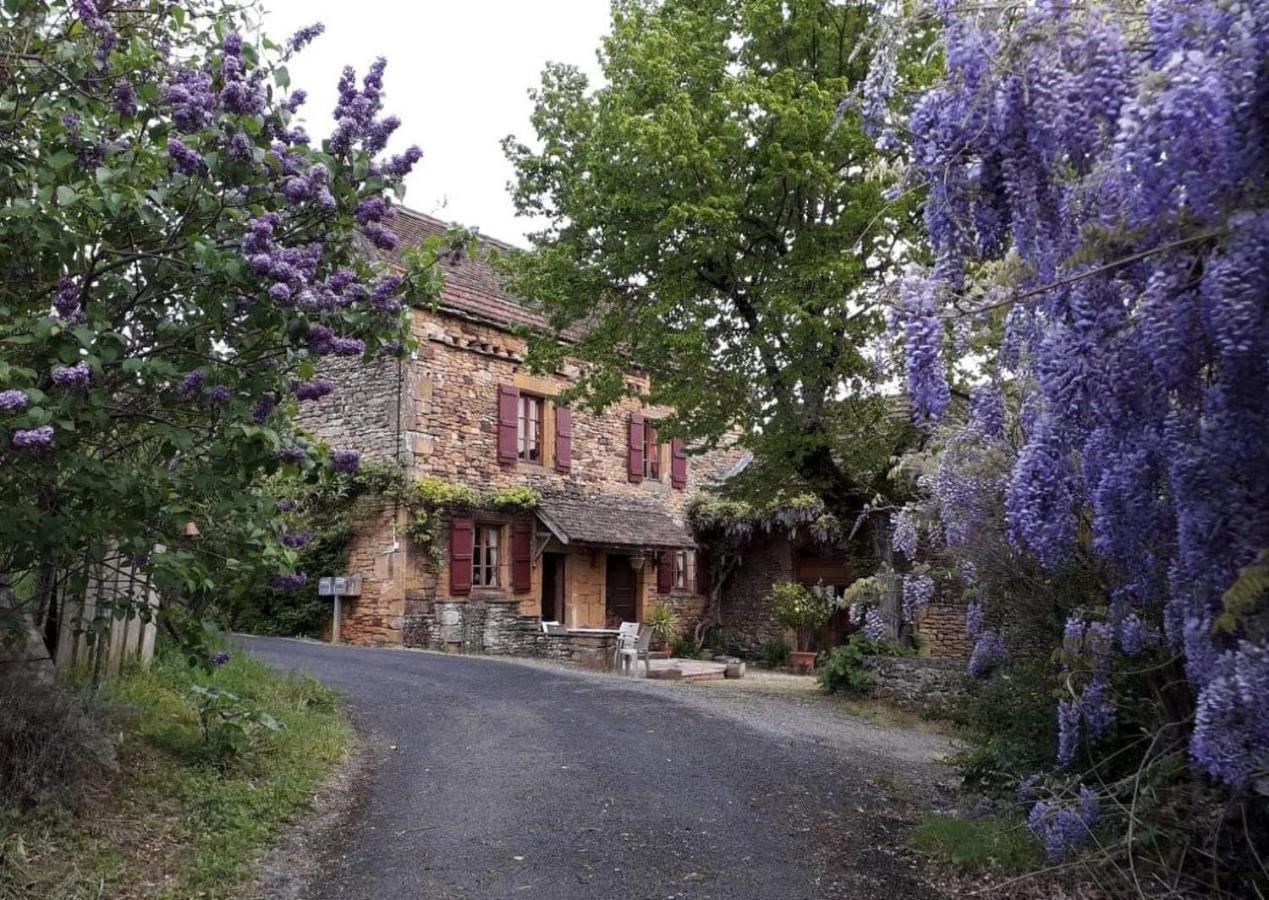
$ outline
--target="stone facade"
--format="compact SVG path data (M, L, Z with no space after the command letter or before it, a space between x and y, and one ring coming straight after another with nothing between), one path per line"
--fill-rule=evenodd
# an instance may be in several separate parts
M739 563L724 589L721 599L721 633L718 640L719 647L743 657L754 658L760 655L763 645L782 631L772 620L768 597L773 583L794 579L794 558L793 545L785 536L758 537L744 552Z
M625 503L653 504L681 533L689 496L703 484L714 481L733 464L738 454L723 451L688 459L685 485L677 490L672 484L669 442L659 446L660 478L633 483L627 472L628 425L633 413L653 422L668 410L641 408L633 398L600 413L572 409L571 466L560 472L554 463L557 398L580 374L571 364L550 375L530 374L524 366L527 344L513 329L527 313L521 306L505 324L484 309L508 308L513 302L489 289L478 305L471 297L472 287L490 283L489 267L479 260L446 263L455 292L443 295L438 309L412 310L412 332L419 346L410 360L374 362L328 360L321 373L337 383L337 391L319 402L301 404L301 424L333 447L359 449L367 460L398 461L408 480L429 477L484 492L515 486L531 486L542 496L560 492L609 512ZM436 618L450 605L472 606L458 613L470 634L497 604L513 604L519 617L541 618L545 553L563 560L563 598L567 626L576 629L603 627L611 617L606 607L607 572L612 565L634 569L635 614L642 620L659 601L671 602L691 625L704 605L693 580L665 595L657 592L656 555L672 545L634 546L618 532L608 542L565 543L536 516L519 516L533 523L533 557L529 590L513 592L511 533L515 517L482 509L471 513L479 524L498 529L498 587L474 587L468 592L451 590L447 522L441 526L440 548L422 548L405 536L406 511L380 504L360 513L349 547L347 572L363 576L362 596L346 601L340 630L345 641L367 644L452 645L429 636L427 617ZM498 459L498 394L501 385L541 399L543 432L541 461L508 463ZM425 218L402 212L403 235ZM497 639L481 645L499 653ZM694 552L688 537L683 551Z
M865 658L865 665L874 677L868 691L873 695L903 706L935 711L946 708L963 692L965 665L964 660L905 657L870 656Z
M965 630L966 604L949 601L933 601L916 615L916 630L920 637L922 653L932 658L942 658L965 659L972 653L973 646Z

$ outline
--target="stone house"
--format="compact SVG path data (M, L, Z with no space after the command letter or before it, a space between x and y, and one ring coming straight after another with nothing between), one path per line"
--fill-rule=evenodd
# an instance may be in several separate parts
M660 440L656 424L667 410L641 407L632 398L600 413L569 407L559 396L580 374L572 364L543 377L526 371L524 330L547 325L537 310L504 290L489 254L510 248L483 237L476 257L443 261L445 284L435 308L412 310L412 329L419 346L411 359L373 362L331 360L323 373L339 385L335 393L302 407L302 424L334 446L360 449L364 460L397 461L409 480L427 478L472 489L485 497L507 488L532 487L539 499L534 510L504 511L486 503L446 513L430 549L405 536L408 511L386 500L359 519L349 548L347 572L362 575L362 593L344 604L341 632L348 642L558 655L619 620L645 620L657 603L670 603L688 625L701 614L709 570L684 522L688 498L700 486L719 477L736 458L727 451L691 457L679 440ZM447 231L446 222L400 208L391 223L405 248ZM570 634L576 639L568 645L550 638ZM559 623L548 634L541 622Z

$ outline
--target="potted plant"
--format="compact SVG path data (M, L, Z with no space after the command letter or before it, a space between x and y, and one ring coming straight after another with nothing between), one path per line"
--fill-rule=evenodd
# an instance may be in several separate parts
M795 671L808 672L814 670L815 654L815 631L829 620L837 604L832 590L822 585L812 588L793 582L780 582L773 585L770 597L773 618L778 625L793 630L796 636L796 648L790 655L790 661Z
M646 624L652 629L654 645L657 649L653 650L652 654L661 657L668 658L671 654L671 649L679 638L680 624L678 614L668 603L662 602L657 605L648 616Z

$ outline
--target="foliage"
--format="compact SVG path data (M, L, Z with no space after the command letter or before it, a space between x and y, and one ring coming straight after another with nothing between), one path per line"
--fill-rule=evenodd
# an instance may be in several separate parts
M701 646L690 637L684 634L679 634L669 643L670 657L679 658L692 659L697 657L701 651Z
M497 488L489 493L487 503L494 508L502 511L523 512L529 512L536 509L540 501L539 495L533 487L525 485L521 486L516 485Z
M662 644L668 647L672 647L677 643L680 633L680 620L677 612L669 603L661 602L656 605L646 619L646 624L651 628L656 639Z
M759 660L764 667L771 669L778 669L786 667L789 663L790 653L788 643L782 635L772 635L763 644L759 652Z
M794 582L785 581L772 584L769 603L773 621L783 627L793 629L797 636L797 646L800 651L812 650L815 629L827 622L838 606L832 590L822 585L810 587Z
M106 721L106 709L94 693L59 684L20 669L0 677L0 797L4 798L3 804L20 810L43 805L77 807L97 792L110 773L116 769L116 742Z
M254 704L246 701L234 693L216 685L196 685L190 688L191 702L198 715L207 751L215 757L224 757L240 755L256 748L262 735L267 732L277 732L282 728L277 720Z
M0 808L0 842L5 852L5 874L0 876L0 893L14 900L68 900L102 896L148 898L204 897L221 900L243 896L243 881L252 875L254 862L286 823L303 813L332 766L346 757L354 734L337 713L333 694L309 677L275 672L250 655L230 646L231 659L210 676L204 667L191 665L163 641L149 671L131 670L104 685L111 732L121 736L119 770L106 790L90 795L88 807L72 816L47 807L23 812ZM232 693L283 723L283 729L268 736L268 751L225 758L209 755L190 691L193 686L211 684ZM137 871L163 871L164 879L137 879Z
M662 430L703 447L735 442L756 455L745 480L763 501L784 490L810 490L837 516L851 516L890 485L881 475L908 432L878 388L888 377L875 365L884 323L877 289L908 253L915 198L887 203L881 195L897 158L863 131L864 111L850 101L870 75L869 5L809 0L619 0L600 55L605 83L593 90L576 68L549 65L534 96L533 145L508 138L503 145L516 170L515 197L519 211L546 221L531 239L535 251L510 257L515 290L541 300L556 330L584 325L566 347L549 335L532 345L533 364L550 369L566 354L591 364L577 391L584 402L601 408L633 392L676 411ZM891 80L908 87L926 77L921 51L913 47L899 63ZM626 378L632 369L647 374L648 386Z
M1021 874L1036 869L1042 861L1035 844L1030 840L1023 823L1016 816L992 815L975 818L955 818L942 815L929 815L914 829L909 839L912 846L941 864L956 871L975 874L989 872L1004 874Z
M123 5L20 0L0 9L0 297L0 502L8 512L0 526L0 572L45 574L33 602L38 617L66 578L73 583L114 547L133 560L164 594L171 627L201 619L204 606L248 590L271 573L293 573L294 555L279 539L273 499L258 488L263 477L319 478L358 466L355 451L322 448L293 427L296 406L334 389L315 374L318 358L403 353L405 302L426 302L437 248L415 258L405 276L390 275L369 251L396 243L383 222L391 213L389 197L418 158L417 147L398 157L380 157L398 120L382 116L384 62L375 62L359 84L351 68L341 81L337 129L318 146L298 123L303 92L289 89L288 59L321 31L318 25L283 45L258 37L247 8L214 0ZM197 524L198 540L184 537L189 522ZM176 608L178 599L195 606L192 615Z
M906 654L902 647L889 641L869 638L860 632L850 636L845 644L837 646L819 660L816 667L819 686L827 693L845 692L858 694L866 691L873 679L873 673L865 666L865 659L870 656L896 656Z
M400 497L411 517L405 528L407 535L428 553L434 571L441 563L440 529L445 515L456 511L483 508L512 512L528 512L536 508L541 498L532 486L512 486L497 488L485 494L466 485L447 482L441 479L425 476L406 486Z

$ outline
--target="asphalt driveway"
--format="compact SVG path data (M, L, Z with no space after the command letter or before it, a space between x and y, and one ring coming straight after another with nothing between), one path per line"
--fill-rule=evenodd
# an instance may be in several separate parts
M940 773L931 760L947 742L917 732L873 726L849 716L770 698L736 701L737 693L697 686L667 686L511 661L251 638L243 642L274 666L305 671L342 693L369 749L349 808L319 841L303 881L276 895L316 900L340 898L604 898L708 898L794 900L806 898L936 897L901 847L905 827L904 800L926 792Z

